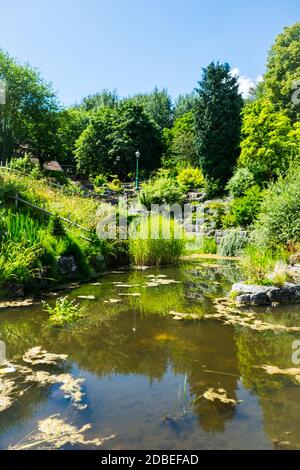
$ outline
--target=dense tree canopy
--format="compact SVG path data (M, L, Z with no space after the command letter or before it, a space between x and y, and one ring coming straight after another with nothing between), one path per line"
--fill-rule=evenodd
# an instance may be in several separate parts
M28 65L19 64L16 60L11 58L8 54L0 50L0 79L3 80L6 86L6 104L0 107L0 157L4 160L12 156L17 146L26 145L39 156L40 160L45 160L49 158L54 158L59 152L59 143L56 137L57 130L59 125L59 118L58 114L59 108L57 98L50 85L44 82L39 73Z
M194 110L196 103L196 94L197 93L193 92L189 94L187 94L179 95L175 103L174 112L174 118L176 119L181 117L185 114L189 112Z
M96 111L102 108L114 108L119 105L120 99L117 90L111 90L113 91L106 90L102 90L101 92L87 96L87 97L83 98L82 102L80 106L83 110L88 111Z
M74 152L75 154L75 145L77 140L87 126L89 122L90 118L89 113L79 108L70 108L63 110L60 114L60 124L57 137L58 137L60 144L60 162L69 165L74 165L75 163Z
M227 64L212 63L204 70L202 79L199 83L197 103L195 109L197 142L197 146L200 162L204 175L213 180L219 182L222 187L232 174L234 166L240 151L239 147L241 122L241 111L243 103L242 98L239 92L237 77L230 75L230 66Z
M198 164L197 150L196 145L196 140L195 121L193 112L191 111L175 120L174 125L171 129L164 129L163 133L165 142L166 150L164 157L164 166L171 167L180 163L188 164L194 166Z
M300 154L300 137L299 126L293 127L289 117L282 111L277 111L274 105L269 101L265 99L261 99L247 105L243 112L243 116L241 152L239 160L239 165L248 168L252 173L259 184L272 180L287 171L291 161L297 159Z
M267 71L264 78L264 93L265 97L270 99L276 107L276 109L285 110L294 121L300 118L300 99L297 104L292 98L294 93L299 89L298 98L300 94L300 22L289 27L286 27L282 33L278 35L270 51L267 66Z
M172 99L167 90L168 89L159 90L156 86L151 93L139 94L125 100L133 103L141 105L152 120L156 123L160 130L171 127L173 122L173 104Z
M138 149L141 153L141 169L147 172L159 166L162 152L162 148L161 135L158 129L145 112L141 106L129 102L125 102L116 109L112 109L104 108L92 116L90 123L81 135L76 144L76 157L78 169L83 173L87 175L96 175L102 172L113 172L117 174L121 177L125 177L129 173L135 171L135 154Z

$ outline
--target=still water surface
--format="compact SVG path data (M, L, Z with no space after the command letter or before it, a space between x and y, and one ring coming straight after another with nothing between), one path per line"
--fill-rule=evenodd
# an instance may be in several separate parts
M70 330L48 327L46 314L39 303L27 309L0 311L0 339L10 362L22 361L23 353L32 347L40 346L52 353L68 354L68 359L55 366L46 366L42 369L54 373L70 373L76 378L83 378L84 403L88 406L83 410L74 409L57 384L44 386L34 384L5 411L0 414L0 448L5 449L21 441L26 435L36 430L39 421L57 413L69 422L79 427L87 423L93 425L86 435L90 439L116 434L115 438L104 443L103 449L245 449L300 448L300 383L292 378L280 375L269 375L258 366L267 364L277 366L283 369L295 367L292 362L292 343L300 338L300 334L274 331L254 331L246 327L227 325L217 320L205 319L205 315L214 312L213 299L225 295L239 275L235 263L227 261L206 261L186 264L177 268L154 269L106 274L99 279L99 285L86 284L71 292L70 299L93 294L95 300L78 299L85 314L84 320ZM256 310L259 318L300 327L300 306ZM204 399L202 394L210 388L226 390L227 396L240 402L234 405ZM170 316L170 311L199 314L199 320L177 321ZM159 278L164 280L165 284L154 285ZM167 279L178 281L168 285ZM80 444L68 448L84 448ZM110 299L118 299L118 303L111 303Z

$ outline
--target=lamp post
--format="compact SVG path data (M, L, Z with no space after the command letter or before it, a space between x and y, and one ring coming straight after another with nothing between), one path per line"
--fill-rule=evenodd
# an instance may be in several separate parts
M136 191L140 190L139 189L139 159L141 155L139 151L137 151L135 155L136 155Z

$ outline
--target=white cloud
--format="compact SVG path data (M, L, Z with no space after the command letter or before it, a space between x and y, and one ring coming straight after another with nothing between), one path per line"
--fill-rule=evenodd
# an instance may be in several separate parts
M234 68L230 71L232 76L236 76L238 80L239 88L240 92L243 96L245 98L249 97L250 90L257 84L263 80L263 76L261 75L257 76L255 80L249 77L244 76L239 74L239 70L238 68Z

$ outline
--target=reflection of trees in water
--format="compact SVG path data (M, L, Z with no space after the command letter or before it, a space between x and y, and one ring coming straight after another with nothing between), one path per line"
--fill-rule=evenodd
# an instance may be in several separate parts
M237 333L236 338L238 360L244 386L255 392L259 398L264 418L264 428L271 440L275 440L281 442L285 442L284 446L291 448L300 448L300 403L299 398L300 386L295 383L291 378L280 375L270 375L257 366L268 364L277 366L282 369L296 367L291 363L292 347L292 343L296 339L294 335L286 333L282 334L270 332L259 333L244 329Z
M196 323L192 322L177 322L161 316L141 316L125 310L119 315L102 318L97 322L93 314L90 319L93 327L87 325L83 328L72 332L61 329L40 327L39 331L34 325L35 345L41 345L50 352L67 353L70 361L74 361L80 369L88 371L101 377L117 374L136 374L148 377L149 381L161 380L169 367L178 375L187 375L191 397L196 398L210 388L225 388L229 397L236 398L238 374L232 329L215 322ZM206 400L202 398L195 403L193 408L198 417L199 425L206 431L215 431L224 429L225 423L234 416L234 407ZM206 373L204 369L224 372L225 374ZM23 344L27 346L27 341L24 337ZM20 340L16 350L21 348ZM174 399L176 399L176 389L174 389ZM10 350L15 349L10 343ZM24 409L29 406L24 402ZM33 400L38 399L34 394ZM20 328L24 326L22 321Z
M24 377L15 373L7 376L10 380L14 380L17 386L21 386L20 390L25 390L25 393L20 397L16 397L16 400L11 407L1 413L0 426L0 435L8 431L13 426L19 426L27 421L37 410L42 404L47 402L51 393L52 385L45 385L41 386L37 383L31 383L24 384L23 381ZM71 367L69 363L65 362L58 365L49 367L45 366L35 367L34 370L45 370L54 375L67 373L70 371ZM22 361L17 361L23 365ZM63 398L63 393L60 394Z
M40 308L36 307L21 315L18 311L12 316L10 311L2 317L0 324L0 336L5 340L9 357L22 354L29 348L41 345L50 352L68 354L70 361L75 362L80 369L88 371L100 377L110 376L116 374L130 375L135 374L147 377L150 381L161 380L169 367L177 374L187 375L190 392L193 398L198 397L210 388L224 388L230 398L236 398L238 374L235 347L232 329L216 322L177 322L165 316L171 310L204 312L210 302L207 297L206 303L192 302L183 294L189 291L191 282L195 282L196 289L200 290L205 283L205 296L218 294L228 270L207 268L199 269L190 266L182 269L170 269L162 271L171 279L181 280L181 284L151 288L143 288L141 297L125 298L121 304L112 305L104 304L103 299L116 296L116 288L108 283L98 289L99 301L83 303L87 316L83 322L71 329L53 328L48 326ZM216 431L224 429L225 423L233 418L235 408L200 398L192 408L198 416L199 425L206 431ZM34 411L37 404L47 400L49 393L49 387L35 387L8 411L3 426L4 430L10 424L26 420ZM145 273L134 272L126 274L122 279L123 283L140 284L150 279L145 277ZM83 286L84 294L94 294L91 286ZM206 369L226 373L218 374L205 372ZM174 400L178 390L174 389ZM149 315L155 313L161 315Z

